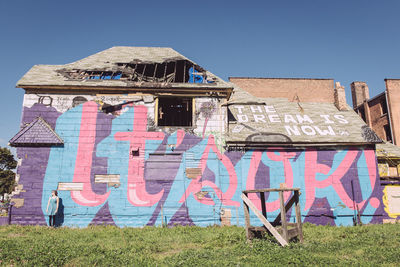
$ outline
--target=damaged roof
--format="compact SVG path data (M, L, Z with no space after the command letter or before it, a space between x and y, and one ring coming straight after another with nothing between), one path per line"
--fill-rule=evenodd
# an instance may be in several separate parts
M46 88L77 87L94 88L98 87L131 88L149 87L166 88L195 88L232 89L232 85L224 81L220 78L209 72L171 48L149 47L113 47L72 63L63 65L34 65L18 82L16 87L27 88Z
M382 141L349 106L346 111L339 111L334 103L328 103L302 102L285 98L263 98L255 97L236 85L230 99L226 104L228 107L228 129L226 139L227 146L253 146L269 144L280 145L306 145L310 144L315 145L352 145L381 143Z
M400 148L396 146L391 143L387 142L384 143L376 145L376 156L379 158L393 158L400 159Z

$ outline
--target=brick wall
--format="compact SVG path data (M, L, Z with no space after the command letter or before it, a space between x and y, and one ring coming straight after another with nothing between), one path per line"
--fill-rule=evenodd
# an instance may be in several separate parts
M288 98L286 99L293 100L297 96L300 102L323 102L334 103L334 82L330 79L301 79L279 78L250 78L230 77L229 80L256 97Z
M371 127L379 137L383 140L387 140L387 137L384 128L384 126L389 124L388 116L387 113L383 114L382 101L385 102L386 97L383 93L380 97L375 98L372 100L368 102L371 123L372 127Z
M388 102L390 113L392 125L392 129L394 137L394 143L395 145L399 145L400 137L400 80L396 79L385 79L387 94L388 98Z

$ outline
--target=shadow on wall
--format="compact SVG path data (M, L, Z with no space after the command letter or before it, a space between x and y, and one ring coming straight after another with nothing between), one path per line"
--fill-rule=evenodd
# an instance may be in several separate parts
M58 211L56 215L54 225L55 227L59 227L63 225L64 221L64 207L62 198L59 198L59 206Z

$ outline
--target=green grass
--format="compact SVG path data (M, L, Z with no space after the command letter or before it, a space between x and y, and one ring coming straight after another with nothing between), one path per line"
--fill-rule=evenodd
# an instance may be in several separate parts
M269 237L261 240L255 240L250 244L246 242L244 229L237 227L185 227L163 228L154 227L136 228L123 228L100 226L83 229L59 228L55 229L46 227L32 226L0 226L0 264L18 266L22 265L35 266L50 265L57 266L85 266L89 265L112 266L248 266L314 265L321 266L327 265L368 266L400 266L400 224L388 225L372 225L353 227L341 227L319 226L304 224L304 243L290 243L290 246L282 247Z

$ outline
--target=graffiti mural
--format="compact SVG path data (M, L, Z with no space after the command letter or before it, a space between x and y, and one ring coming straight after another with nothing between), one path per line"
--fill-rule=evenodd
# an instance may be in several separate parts
M171 134L161 131L149 131L148 121L153 117L147 105L126 103L118 113L108 114L102 112L99 104L90 100L80 103L61 114L52 107L39 103L24 111L24 118L33 117L32 113L42 111L44 119L50 121L56 132L64 141L64 146L38 149L18 148L17 152L25 167L19 168L20 182L28 190L17 196L25 199L25 205L15 210L14 221L21 223L45 223L45 214L48 197L52 190L59 188L59 183L82 184L78 190L60 190L59 194L63 204L62 225L82 227L99 223L115 224L119 227L169 224L198 225L203 226L220 223L222 217L233 225L244 225L243 207L240 197L242 190L270 187L275 188L284 184L288 187L299 187L301 191L300 201L303 220L317 224L348 225L352 224L355 209L359 211L363 224L383 221L379 216L383 213L382 195L374 149L301 149L273 148L262 151L250 150L245 152L221 151L216 144L217 135L204 135L206 129L201 129L202 137L178 129ZM268 217L275 217L279 211L278 194L270 193L266 195ZM96 175L118 177L118 186L96 182ZM261 209L261 203L258 194L249 194L249 198ZM294 220L290 210L287 217ZM285 193L285 199L290 198L290 193ZM216 109L207 105L207 111ZM25 214L30 214L30 219L24 218ZM213 115L207 114L206 121ZM31 171L36 168L41 171Z
M384 208L387 213L391 219L392 218L397 219L400 215L400 207L399 203L400 195L400 187L397 183L397 185L388 185L384 186L383 193L384 193L383 198Z

